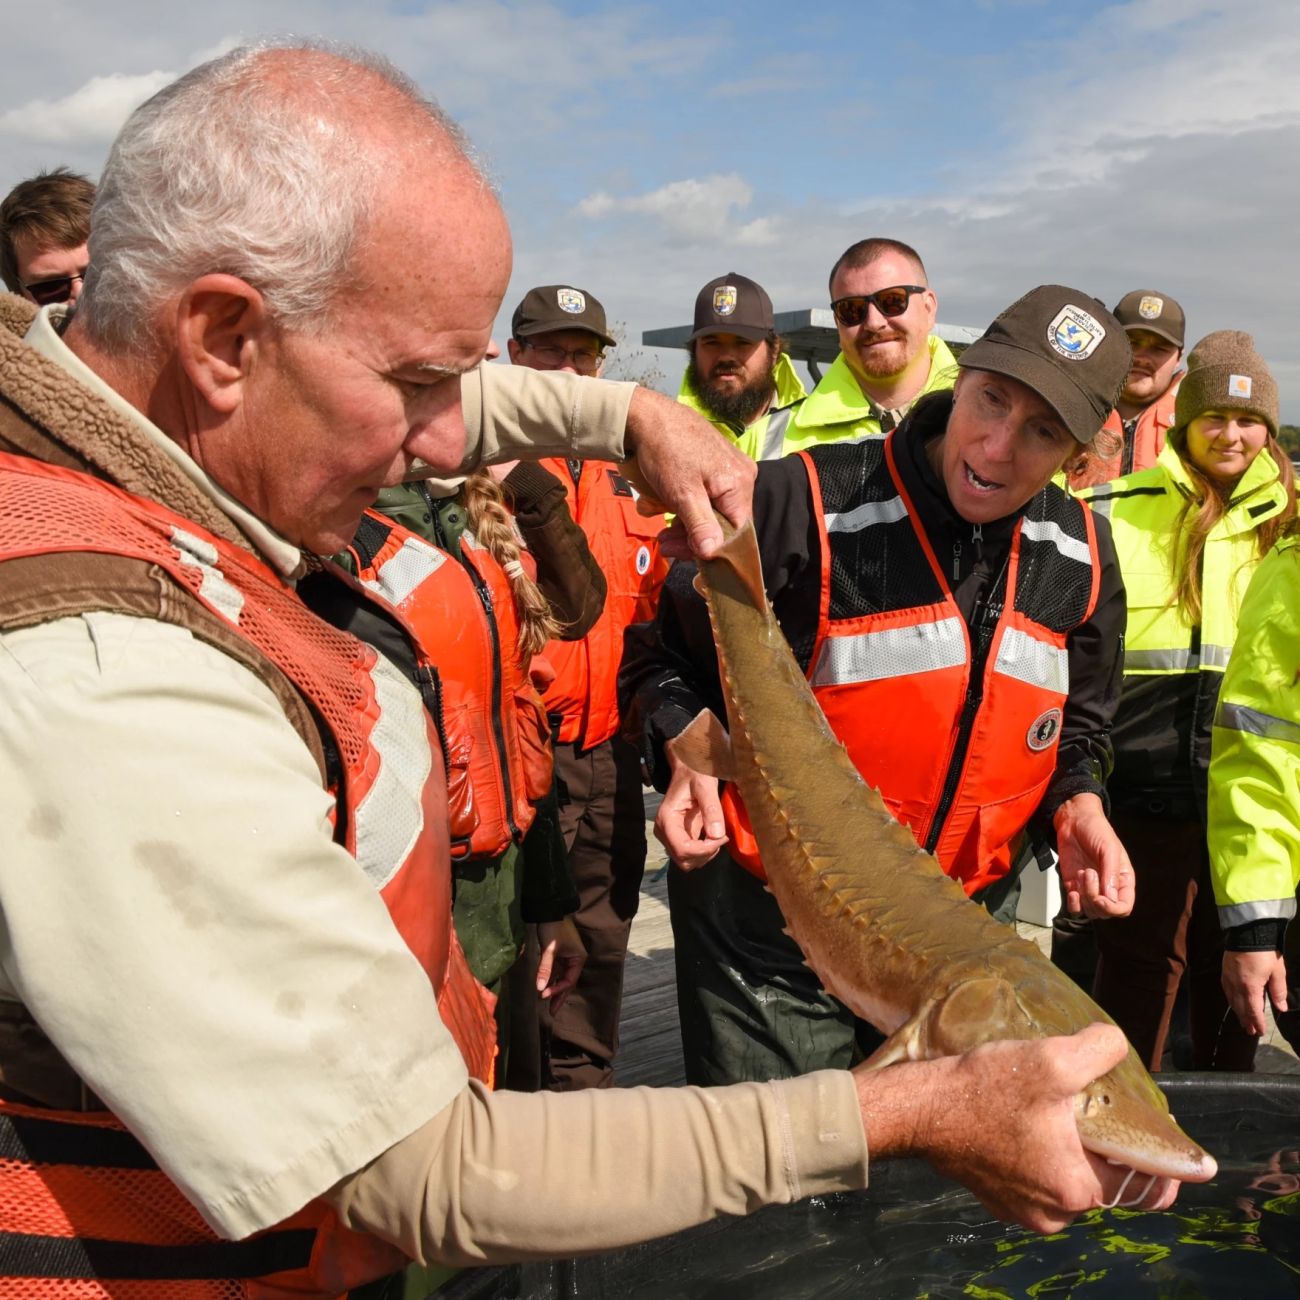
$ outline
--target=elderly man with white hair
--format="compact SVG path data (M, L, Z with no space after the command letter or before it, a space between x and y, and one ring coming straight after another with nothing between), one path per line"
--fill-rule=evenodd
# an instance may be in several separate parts
M433 678L417 646L407 645L425 699L387 659L326 621L367 597L317 558L344 545L377 492L425 466L443 474L514 455L638 456L641 474L707 554L720 536L709 506L745 518L753 471L695 414L634 386L481 365L510 270L506 220L456 129L393 69L367 56L276 46L235 51L188 74L137 110L113 147L93 216L90 275L76 313L4 300L0 345L0 775L8 822L0 869L0 1218L5 1276L44 1295L117 1294L128 1278L143 1294L332 1296L399 1271L408 1258L462 1263L557 1255L632 1242L726 1213L866 1183L867 1154L919 1153L972 1186L996 1212L1047 1229L1108 1198L1120 1175L1082 1152L1073 1124L1073 1094L1122 1054L1111 1029L864 1074L828 1071L772 1085L568 1095L490 1093L491 1019L449 927L447 808ZM983 1099L1011 1097L1000 1125L985 1124Z

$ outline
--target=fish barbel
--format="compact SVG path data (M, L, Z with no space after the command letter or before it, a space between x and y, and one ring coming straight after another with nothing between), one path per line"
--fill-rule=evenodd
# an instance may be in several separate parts
M861 777L826 720L767 602L752 524L737 531L724 524L725 544L715 556L700 563L697 583L708 601L727 711L727 732L710 712L702 712L671 745L686 766L734 781L748 811L770 887L809 966L834 996L889 1037L868 1063L872 1067L962 1053L985 1041L1068 1035L1109 1017L1034 946L970 901ZM1126 1058L1080 1093L1075 1106L1078 1130L1085 1149L1145 1174L1203 1182L1216 1172L1215 1160L1176 1125L1163 1095L1130 1045Z

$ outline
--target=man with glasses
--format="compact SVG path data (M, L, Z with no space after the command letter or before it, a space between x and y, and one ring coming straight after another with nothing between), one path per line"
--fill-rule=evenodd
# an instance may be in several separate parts
M89 259L87 248L95 186L88 179L63 167L18 183L0 203L0 276L9 290L41 306L78 300Z
M828 285L840 340L841 353L796 414L787 450L802 450L821 443L881 435L896 426L921 394L952 387L956 374L956 359L943 341L931 335L938 306L919 254L907 244L888 238L870 238L851 245L833 266Z
M733 272L710 281L697 294L693 332L688 342L689 361L677 399L700 412L755 461L783 456L793 414L806 392L777 335L771 299L760 284Z
M663 515L641 516L631 484L608 462L553 457L540 463L565 486L569 506L608 582L605 610L587 635L576 642L552 642L545 652L557 675L542 697L556 729L555 762L561 827L581 905L574 918L589 955L577 985L556 1014L542 1003L548 1086L557 1092L608 1086L613 1082L626 951L645 863L646 847L640 764L636 750L620 736L616 688L625 627L651 618L667 566L656 540L664 525ZM513 365L598 377L606 348L614 346L602 304L588 291L569 285L548 285L529 290L514 312L508 350ZM524 464L513 469L506 486L518 475L538 472Z

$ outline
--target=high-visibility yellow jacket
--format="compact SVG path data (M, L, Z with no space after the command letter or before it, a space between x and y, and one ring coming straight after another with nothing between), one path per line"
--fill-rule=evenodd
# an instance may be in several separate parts
M1079 495L1109 519L1127 595L1128 620L1124 656L1124 692L1114 725L1116 765L1109 787L1113 798L1122 805L1126 788L1142 787L1152 797L1179 787L1195 794L1195 817L1203 805L1211 726L1222 676L1236 638L1237 614L1258 559L1257 528L1286 508L1287 495L1272 457L1261 451L1236 486L1227 509L1208 537L1202 555L1202 619L1199 627L1191 627L1173 601L1172 553L1181 510L1196 494L1194 483L1175 447L1167 444L1152 468L1083 490Z
M863 393L855 377L841 353L812 392L798 408L786 436L786 453L807 449L815 445L882 434L878 408ZM946 344L936 336L930 335L927 341L930 357L930 372L920 396L934 391L953 388L958 371L955 357Z
M1295 892L1300 879L1300 537L1282 540L1259 565L1241 609L1236 650L1224 676L1214 728L1208 809L1209 852L1220 921L1224 929L1268 918L1291 918L1296 912Z
M791 420L798 405L806 397L806 390L788 357L782 353L775 368L775 397L769 410L752 423L744 428L716 418L704 408L695 387L690 380L689 371L684 374L677 400L704 416L745 454L755 461L778 458L795 449L785 445Z

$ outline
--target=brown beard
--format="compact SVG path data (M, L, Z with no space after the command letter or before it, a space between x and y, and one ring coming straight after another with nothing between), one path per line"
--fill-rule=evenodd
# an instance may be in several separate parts
M775 396L775 366L765 377L761 377L737 391L722 390L702 377L693 358L688 362L687 378L705 412L712 420L745 428L766 409Z

